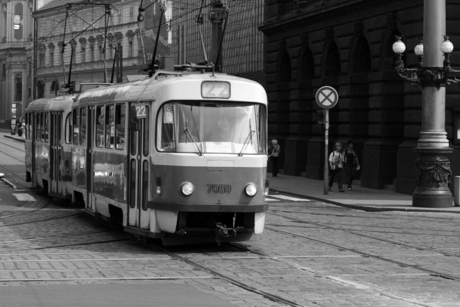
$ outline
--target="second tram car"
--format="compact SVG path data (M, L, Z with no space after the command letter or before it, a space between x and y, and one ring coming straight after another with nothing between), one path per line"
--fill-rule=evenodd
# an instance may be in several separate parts
M33 101L26 111L26 165L28 179L55 197L69 198L85 207L88 213L109 219L123 226L126 231L144 236L162 239L165 244L188 244L202 242L229 242L249 240L252 235L263 233L267 206L265 200L267 151L267 96L262 86L252 81L224 74L160 72L149 78L102 88L90 89L76 96L68 96Z

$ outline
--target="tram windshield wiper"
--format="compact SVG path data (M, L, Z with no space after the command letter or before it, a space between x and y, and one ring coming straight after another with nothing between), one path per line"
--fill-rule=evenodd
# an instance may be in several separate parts
M202 156L202 152L197 144L196 140L194 139L192 134L190 132L188 128L189 127L185 127L184 129L184 133L187 139L193 143L194 143L195 146L197 150L197 154L200 156Z
M248 143L249 145L249 140L251 140L251 145L252 143L252 136L255 132L251 127L251 123L249 119L249 133L244 143L241 152L237 155L240 157L242 157L244 152L246 150Z

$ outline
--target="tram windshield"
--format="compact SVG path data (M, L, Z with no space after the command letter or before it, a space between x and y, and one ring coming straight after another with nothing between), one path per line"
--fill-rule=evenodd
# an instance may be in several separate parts
M157 123L157 149L164 152L203 153L259 154L266 154L266 117L265 106L257 104L229 102L212 102L174 102L163 105L159 112Z

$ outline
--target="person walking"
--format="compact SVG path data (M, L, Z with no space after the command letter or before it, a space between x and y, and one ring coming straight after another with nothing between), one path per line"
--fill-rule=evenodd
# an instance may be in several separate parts
M343 188L342 187L342 174L343 160L343 156L341 152L342 146L343 145L339 142L335 142L335 150L330 154L329 159L330 174L329 183L329 191L332 191L332 187L334 180L334 179L337 174L337 180L339 191L340 192L344 192Z
M348 190L351 191L352 189L352 184L353 180L356 176L356 173L360 168L358 157L354 148L354 144L353 140L349 140L348 142L348 146L345 150L343 155L344 159L344 166L346 173L346 182L348 186Z
M273 139L270 146L268 150L268 156L271 162L272 170L272 175L273 177L277 177L278 171L278 162L280 151L280 145L279 145L277 140L275 139Z

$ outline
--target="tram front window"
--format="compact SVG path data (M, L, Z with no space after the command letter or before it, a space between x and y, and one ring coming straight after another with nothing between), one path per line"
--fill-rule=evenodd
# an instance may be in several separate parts
M200 153L225 153L248 154L265 154L266 127L265 106L257 104L228 102L176 102L166 104L160 109L157 130L157 147L159 151L169 152Z

